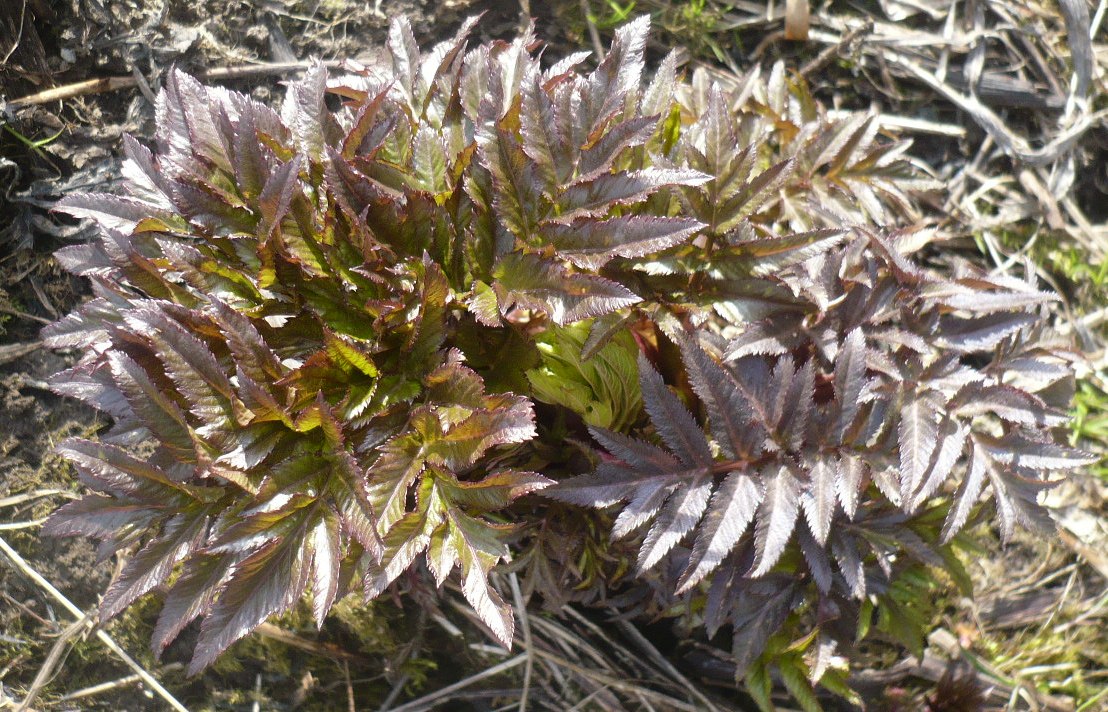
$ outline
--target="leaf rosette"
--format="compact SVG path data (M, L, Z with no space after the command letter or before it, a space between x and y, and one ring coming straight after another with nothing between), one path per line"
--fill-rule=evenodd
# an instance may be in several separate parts
M834 651L851 643L878 601L888 630L911 615L910 592L921 566L961 572L949 542L978 515L981 494L991 492L1002 534L1048 523L1037 494L1090 457L1057 443L1073 357L1043 338L1043 307L1054 298L1027 280L992 275L934 254L931 232L918 227L917 193L935 185L866 114L832 121L781 65L742 86L710 81L703 71L681 80L673 54L645 81L646 19L621 27L605 57L589 72L582 52L543 69L533 35L471 47L468 21L454 39L421 53L405 20L394 21L383 66L348 65L334 77L318 64L291 86L280 111L174 71L158 99L155 151L125 138L126 195L70 195L58 209L100 223L100 241L59 251L59 263L92 282L94 298L45 332L49 346L80 349L81 361L53 379L54 389L107 413L114 424L96 440L73 439L60 446L91 493L54 513L46 531L102 539L101 556L130 551L100 610L108 619L151 590L167 590L153 645L159 652L191 622L202 617L194 673L266 619L309 595L319 624L339 597L358 587L371 598L415 575L441 586L457 570L462 593L495 637L510 646L513 620L490 572L513 557L528 589L564 601L578 578L583 600L603 600L604 571L635 570L619 600L629 613L684 613L710 635L729 625L737 667L752 693L768 699L770 654L794 694L817 682L850 696ZM634 566L594 533L609 520L613 539L634 542ZM565 505L606 510L615 520L591 515Z

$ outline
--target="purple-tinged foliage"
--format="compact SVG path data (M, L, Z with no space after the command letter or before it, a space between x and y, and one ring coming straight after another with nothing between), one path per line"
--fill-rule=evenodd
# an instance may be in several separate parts
M811 654L802 674L782 666L791 688L818 682L845 690L832 661L865 622L872 594L895 616L910 563L961 570L947 543L973 518L982 492L992 493L1002 534L1048 521L1036 498L1055 472L1082 465L1089 457L1054 442L1070 372L1065 354L1044 344L1038 325L1050 296L1019 280L922 260L927 231L888 229L917 219L914 192L932 185L864 115L833 122L782 69L730 91L699 74L679 82L672 56L644 83L645 19L621 28L606 58L586 74L581 54L542 70L532 36L470 48L466 32L424 54L401 19L390 32L391 66L349 69L333 78L319 65L291 86L281 112L174 72L159 98L155 152L126 139L128 195L71 195L58 208L101 223L101 242L60 251L59 262L92 281L95 298L46 332L50 346L83 349L81 362L55 378L56 389L106 412L115 423L97 442L75 438L60 446L92 493L54 513L47 531L103 539L102 556L130 552L100 609L106 619L156 587L168 588L153 645L159 652L192 621L201 618L194 672L265 620L309 595L320 625L336 599L360 587L369 598L421 576L440 586L458 569L461 591L497 639L510 645L514 618L488 573L511 557L527 590L553 601L610 599L630 612L681 610L710 636L728 624L737 666L756 696L769 684L765 656ZM590 398L618 393L636 412L618 413ZM638 350L639 389L622 384ZM812 634L800 645L782 637L798 627ZM614 520L586 509L616 507Z

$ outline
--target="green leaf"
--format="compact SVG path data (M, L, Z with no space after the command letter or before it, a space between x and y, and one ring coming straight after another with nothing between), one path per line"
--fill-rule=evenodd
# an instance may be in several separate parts
M297 535L272 540L234 566L234 571L222 586L211 611L204 620L195 652L189 667L189 674L195 674L212 663L230 645L250 632L271 615L287 609L298 600L305 590L309 579L308 561L310 550Z
M450 543L437 546L441 554L437 565L436 574L441 580L456 563L461 570L462 588L463 594L483 622L489 627L496 639L510 649L514 628L514 620L511 609L488 583L488 573L497 562L508 555L507 547L496 535L497 529L488 523L462 514L460 510L448 506L445 513L444 523L432 536L432 542L440 538Z
M702 466L709 465L712 461L712 456L703 433L698 426L692 416L678 398L667 388L662 378L649 362L643 353L638 354L640 381L643 394L644 405L661 437L668 447L675 452L684 463Z
M404 435L388 442L380 448L380 455L367 471L368 482L366 490L366 495L377 518L377 529L382 535L387 534L404 515L409 488L416 482L425 464L418 443L411 435Z
M635 203L668 186L698 186L712 178L695 170L651 168L645 168L640 170L600 175L594 178L573 183L562 192L558 200L560 210L558 220L564 222L580 216L601 216L607 214L613 207Z
M438 350L446 336L445 318L447 304L451 297L451 292L446 278L441 268L425 256L421 268L416 271L420 278L418 312L413 321L413 330L406 345L409 358L416 364L428 359Z
M776 472L765 476L765 495L759 509L755 529L755 538L756 550L754 568L750 575L756 577L766 574L781 557L796 525L799 504L800 482L795 476L790 465L786 462L779 466Z
M618 283L596 276L569 272L559 265L545 261L534 255L514 253L504 256L495 266L493 287L500 307L501 314L506 315L514 308L535 309L545 312L557 324L567 324L612 312L640 301L639 297Z
M166 522L161 533L150 541L128 561L105 593L100 608L100 620L108 620L116 616L136 599L162 583L168 578L177 562L187 557L201 546L206 538L212 509L208 507L196 507L173 517Z
M524 471L504 470L489 475L475 482L457 480L451 477L439 477L437 484L442 489L444 498L474 512L490 512L505 508L517 498L540 490L552 484L553 481L537 473Z
M777 664L783 682L795 702L799 704L803 712L823 712L823 708L816 697L814 689L808 679L808 675L802 658L793 655L778 657Z
M107 356L113 379L144 427L148 428L158 439L159 443L183 462L195 462L197 458L192 432L181 409L164 388L153 382L145 369L123 352L113 350Z
M699 527L697 537L688 563L678 583L676 592L680 594L689 590L720 565L726 555L730 553L753 520L758 507L764 496L764 489L759 477L742 472L730 472L713 494L704 520Z
M758 660L747 670L743 679L745 689L754 700L761 712L774 712L776 708L771 699L773 683L769 673L768 664L762 660Z
M422 126L416 133L413 148L413 164L415 185L420 189L436 197L436 202L440 202L450 188L448 180L447 150L441 136L428 126Z
M702 227L702 223L686 218L673 218L630 215L598 220L585 219L566 224L548 223L541 227L543 238L551 243L561 256L579 268L597 270L615 257L635 258L645 256L685 242Z
M152 637L152 647L156 655L160 655L172 640L195 618L209 610L223 582L240 556L236 557L231 555L215 556L201 554L190 558L185 562L183 570L167 594Z
M64 440L56 450L75 464L81 474L96 487L123 497L131 496L144 498L157 502L156 496L179 502L208 502L220 498L221 490L215 487L202 487L174 480L170 475L146 459L140 459L117 446L76 438Z
M451 470L459 470L471 466L492 446L524 442L535 436L534 415L530 402L524 397L503 396L492 399L488 408L475 411L456 425L445 428L438 418L422 418L414 424L423 439L422 453L428 462L444 465Z
M532 387L534 397L540 401L563 406L580 415L588 425L619 431L636 421L642 409L641 391L638 385L636 359L638 348L630 334L624 330L616 332L607 343L589 358L584 357L584 346L591 329L590 323L582 322L566 327L552 326L538 338L542 366L527 371L527 377Z

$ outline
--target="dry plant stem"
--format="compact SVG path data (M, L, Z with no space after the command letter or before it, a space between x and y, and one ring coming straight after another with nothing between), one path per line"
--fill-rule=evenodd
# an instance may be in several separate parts
M785 19L785 39L792 41L806 41L808 37L810 24L810 13L808 0L786 0Z
M1069 234L1074 237L1083 248L1102 259L1108 246L1108 232L1105 227L1094 227L1075 202L1070 194L1062 198L1061 203L1067 214L1076 226L1076 230L1070 229Z
M62 659L66 648L72 640L83 632L91 624L90 617L86 614L78 620L68 626L56 639L21 703L16 708L15 712L27 712L32 704L44 688L54 676L55 671Z
M43 324L47 324L52 323L51 320L37 315L31 314L4 304L0 304L0 312L27 319L33 320Z
M359 656L346 651L329 648L296 635L273 624L266 622L258 626L256 632L263 637L275 640L289 646L323 657L338 661L360 661L364 659Z
M116 680L91 686L65 695L59 701L70 701L80 699L97 695L124 687L132 684L141 680L140 676L133 674Z
M156 106L156 95L145 78L139 70L137 66L132 65L131 69L132 75L135 80L137 86L142 94L151 106Z
M1081 614L1071 620L1054 627L1052 633L1057 635L1080 625L1085 621L1096 616L1100 615L1102 610L1108 607L1108 590L1103 594L1097 601L1091 605L1083 606L1086 610Z
M566 659L540 649L536 651L539 656L547 659L562 667L571 670L585 678L612 688L642 695L647 691L631 682L608 676L585 668ZM680 710L690 712L696 712L699 708L693 705L682 702L672 697L650 690L650 697L654 697L657 701L664 702L668 705L667 709Z
M1072 147L1103 114L1087 115L1081 117L1070 127L1040 149L1032 149L1025 139L1013 133L994 112L974 97L965 95L938 79L935 75L919 66L905 56L883 49L884 58L902 68L959 108L967 113L1012 157L1034 166L1044 166L1059 158Z
M563 611L597 636L607 647L610 652L607 658L582 638L576 637L555 622L545 618L535 618L535 625L545 630L547 635L553 636L566 657L580 661L581 665L567 668L598 687L593 694L600 695L609 688L618 689L631 694L638 694L643 692L634 686L623 686L610 682L627 673L613 669L609 663L614 652L627 664L643 663L642 659L605 634L601 628L583 616L571 606ZM636 677L652 679L657 677L658 670L643 666ZM685 703L664 695L660 701L669 704L665 709L680 708ZM537 654L553 663L550 669L557 670L561 659L552 657L539 648ZM694 709L719 709L704 697L705 706ZM590 659L594 669L583 667ZM681 685L691 688L689 682L685 681ZM692 696L701 697L695 690Z
M938 629L928 637L929 643L951 657L961 657L975 670L982 685L991 683L993 697L1008 694L1010 700L1022 696L1032 709L1048 710L1060 712L1072 710L1072 705L1069 700L1030 689L1020 680L1009 678L977 656L962 648L956 637L946 629ZM920 664L921 668L927 665L930 654L925 654L925 660ZM929 680L928 675L921 675Z
M4 539L0 537L0 552L4 553L15 567L66 608L75 618L82 619L87 615L46 579L29 565L23 557L8 544ZM173 709L179 712L188 712L187 708L182 704L147 671L143 668L103 630L97 629L96 636L129 667L157 694Z
M378 712L386 712L391 709L393 704L402 692L407 683L410 678L408 674L402 674L393 685L385 699L378 709Z
M1089 31L1090 38L1095 38L1105 14L1106 9L1108 9L1108 2L1105 0L1101 0L1098 4L1097 11L1093 17Z
M46 517L41 519L25 521L0 523L0 531L15 530L26 529L41 526L46 521Z
M136 85L134 77L108 77L106 78L92 79L52 88L8 102L8 106L14 109L45 103L52 101L71 98L78 96L103 93L132 87Z
M653 706L649 702L639 691L635 691L635 696L639 702L643 704L645 709L649 712L657 712Z
M514 604L520 621L520 625L523 635L523 647L527 658L524 670L524 676L518 708L518 712L526 712L533 672L534 660L532 651L533 647L529 617L518 582L518 578L515 573L511 573L508 577Z
M1047 225L1053 230L1065 230L1065 222L1058 203L1047 187L1036 173L1028 168L1023 168L1018 171L1017 178L1026 191L1035 197L1044 211Z
M13 506L36 499L49 496L70 494L67 490L55 489L43 489L0 498L0 508L4 507Z
M0 365L13 361L39 349L42 343L37 342L29 342L12 344L0 345Z
M634 625L622 618L617 618L616 622L621 631L633 641L635 645L642 649L653 662L668 673L674 680L685 686L686 690L700 702L704 705L705 709L715 712L719 712L719 708L709 699L686 677L664 657Z
M1071 573L1067 580L1066 584L1055 605L1051 607L1050 613L1044 621L1039 626L1037 634L1041 635L1048 629L1053 622L1055 618L1061 611L1063 606L1068 599L1078 577L1078 572L1076 567Z
M33 290L41 303L53 317L60 318L61 314L53 304L40 285L38 280L31 276L30 283Z
M520 654L501 663L423 697L392 709L392 712L414 712L431 709L438 701L473 684L482 680L499 674L526 662L528 654Z
M4 679L10 671L14 669L25 661L30 657L29 653L24 652L15 656L2 668L0 668L0 682ZM0 697L0 704L4 701L4 697Z
M535 646L533 653L557 681L563 690L570 690L570 683L562 671L573 673L576 677L576 684L595 688L592 695L602 696L614 689L629 695L638 695L643 692L639 687L625 681L629 679L657 679L658 670L646 667L637 671L617 670L611 667L611 655L605 655L589 644L587 640L576 636L551 619L538 617L531 620ZM643 662L642 657L634 654L609 637L597 626L570 607L565 611L599 637L608 649L630 665ZM686 709L684 701L651 691L657 703L664 705L663 709ZM472 619L472 613L459 605L458 611ZM617 705L616 698L610 697L606 709ZM552 644L559 650L560 654L544 649ZM565 661L573 659L579 662L567 665ZM639 699L644 708L649 703Z
M1076 323L1061 323L1056 327L1056 331L1061 335L1066 336L1074 332L1078 329L1093 329L1098 327L1108 321L1108 306L1103 308L1093 311L1078 319Z
M1090 32L1090 18L1087 0L1059 0L1059 6L1062 12L1067 32L1067 43L1069 47L1074 68L1068 105L1072 107L1075 99L1085 99L1092 79L1095 59L1093 53Z
M140 84L135 76L116 76L83 81L52 88L8 102L8 106L14 109L82 96L132 88ZM198 77L211 81L217 81L269 75L291 73L305 70L313 63L309 62L290 62L220 67L197 73ZM322 63L329 67L337 66L341 63L332 61Z
M876 121L880 128L886 128L958 138L963 138L967 134L965 127L955 124L931 121L924 119L881 113L876 115ZM831 110L826 113L831 120L844 120L850 116L850 112L837 110Z
M576 712L579 710L588 709L588 704L591 703L594 699L600 695L604 688L599 688L588 695L566 711L569 712Z
M851 675L852 684L864 686L892 686L910 677L917 678L934 683L939 681L949 668L950 661L928 650L921 661L915 658L902 661L885 670L865 670ZM987 690L991 700L1000 697L1007 699L1015 691L1027 689L1019 685L1012 685L1005 681L998 679L991 671L979 669L980 662L975 656L972 660L967 657L967 661L973 669L974 675L983 688ZM1035 709L1047 712L1073 712L1073 704L1067 699L1062 699L1052 696L1040 695L1030 699L1028 709Z
M131 685L142 680L138 674L133 674L115 680L97 684L69 693L59 698L59 701L66 702L98 695ZM171 663L162 668L165 670L178 669L184 666L179 663Z
M870 33L873 29L873 22L870 21L847 32L837 44L828 47L823 50L814 58L802 66L798 71L799 76L806 77L820 70L833 60L838 54L848 47L860 36Z
M595 52L598 59L603 59L605 55L604 49L597 29L591 18L592 12L588 0L580 0L581 9L584 15L591 41Z
M572 608L567 608L565 612L594 634L613 652L618 652L627 662L633 662L637 659L632 653L610 637L597 625L583 616L580 612ZM603 664L605 660L603 654L591 646L587 645L585 640L579 640L574 638L566 631L559 627L558 634L574 647L564 647L565 651L579 656L579 651L587 652L599 664Z
M10 604L23 611L28 616L44 627L51 630L55 634L60 632L60 627L54 619L51 612L51 619L44 618L38 614L25 603L14 598L5 591L0 591L0 595Z
M6 64L21 42L23 30L25 22L27 0L23 0L20 13L19 29L11 47L6 53L2 61L0 59L0 64Z
M353 687L351 679L348 661L344 660L342 664L343 665L344 683L346 692L348 712L356 712L356 704Z
M1092 547L1087 545L1075 536L1068 529L1059 528L1059 535L1064 544L1091 566L1104 580L1108 582L1108 556Z
M785 38L785 34L784 30L778 30L773 32L766 34L760 42L756 45L754 49L748 57L750 61L760 60L767 49L775 43Z

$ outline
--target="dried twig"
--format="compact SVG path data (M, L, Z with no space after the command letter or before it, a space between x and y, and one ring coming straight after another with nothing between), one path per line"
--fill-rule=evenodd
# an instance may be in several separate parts
M837 44L825 48L815 57L803 65L798 71L799 76L804 77L810 76L824 67L830 62L841 52L846 49L857 39L862 35L867 34L873 30L873 22L869 21L848 31Z
M378 709L378 712L386 712L392 709L392 705L400 695L410 678L409 674L405 673L398 678L393 684L389 693Z
M480 681L494 676L525 663L527 658L527 654L521 654L503 662L418 699L392 709L392 712L413 712L430 709L440 700L448 698L455 693Z
M271 623L263 622L254 631L261 636L316 655L338 661L364 661L362 657L356 654L308 640Z
M9 496L0 499L0 508L18 505L32 500L55 495L73 495L68 490L58 489L41 489Z
M1084 543L1067 528L1059 527L1058 534L1063 543L1088 564L1106 581L1108 581L1108 555Z
M555 654L540 649L535 652L540 656L562 667L571 670L581 676L612 688L654 699L660 703L665 703L668 709L696 712L697 707L674 698L636 684L633 680L619 679L584 667Z
M883 52L884 58L900 67L968 114L1012 157L1034 166L1045 166L1056 160L1072 148L1077 141L1098 121L1108 114L1104 112L1078 117L1073 124L1041 148L1032 148L1024 138L1013 133L995 113L974 96L963 94L939 79L934 75L903 55L887 50Z
M52 88L8 102L9 107L15 109L83 95L96 94L134 87L137 83L134 77L124 77L116 76L82 81Z
M526 712L534 666L533 645L529 616L523 598L516 574L512 572L508 577L510 587L516 612L519 617L523 638L523 644L524 652L527 657L518 709L519 712Z
M91 618L86 614L63 630L57 638L48 653L20 704L16 708L15 712L27 712L42 690L55 675L55 671L63 659L63 655L70 642L84 632L91 624Z
M0 531L34 528L42 525L46 520L46 518L25 521L0 523Z
M0 538L0 551L5 554L17 570L24 574L63 606L77 619L82 619L87 615L66 597L45 578L29 565L27 561L2 538ZM147 671L143 668L103 630L97 628L96 636L129 667L157 694L173 709L179 712L188 712L187 708L181 703Z
M1053 230L1065 230L1065 223L1058 202L1037 174L1030 168L1022 167L1017 172L1017 178L1024 189L1038 201L1043 211L1048 226Z
M349 662L343 659L342 663L344 679L344 683L346 691L347 703L348 712L357 712L356 702L354 693L352 680L350 675Z
M672 679L684 686L688 693L697 699L708 710L712 712L719 712L719 708L701 692L698 686L689 681L674 665L659 652L633 624L623 618L615 618L616 626L660 668L670 675Z
M67 694L61 697L59 701L71 701L97 695L131 685L141 680L140 676L136 674L132 674L118 679L84 688Z
M807 41L810 27L810 12L808 0L786 0L784 39L791 41Z
M955 124L932 121L926 119L888 114L883 112L875 116L875 121L879 128L884 128L956 138L964 138L967 134L965 127ZM830 110L826 113L831 120L844 120L855 116L856 112L836 110Z
M116 76L82 81L53 88L9 101L7 106L14 109L82 96L133 88L139 84L135 76ZM309 61L270 63L221 67L196 72L198 78L210 81L221 81L269 75L294 73L308 69L314 63ZM343 63L336 61L325 61L323 66L338 67Z
M29 342L0 345L0 365L13 361L35 351L41 347L41 342Z
M0 304L0 312L5 313L22 318L38 321L39 323L46 324L52 323L50 319L32 314L26 312L5 304Z
M20 13L20 18L18 31L11 47L0 62L0 65L6 64L19 46L22 40L22 36L25 23L27 0L23 0Z
M139 70L137 66L131 65L131 72L137 86L141 93L151 106L156 106L156 95L145 78Z
M592 18L592 14L588 0L580 0L580 6L585 18L591 42L593 46L598 61L603 60L605 53L597 28Z
M837 28L841 34L837 35L824 32L811 32L812 40L838 45L850 30L873 23L872 40L862 48L868 55L897 68L922 83L969 115L1011 157L1033 166L1046 166L1065 156L1082 136L1106 114L1102 113L1091 113L1082 105L1076 113L1068 114L1061 132L1040 148L1034 148L1026 138L1013 132L992 109L987 106L975 95L962 92L948 81L942 72L944 63L940 60L937 74L910 57L908 53L922 47L930 47L946 51L954 50L968 52L981 44L982 32L976 31L945 35L910 29L871 20L854 21L833 17L823 21L826 25ZM1079 82L1074 81L1075 91Z

